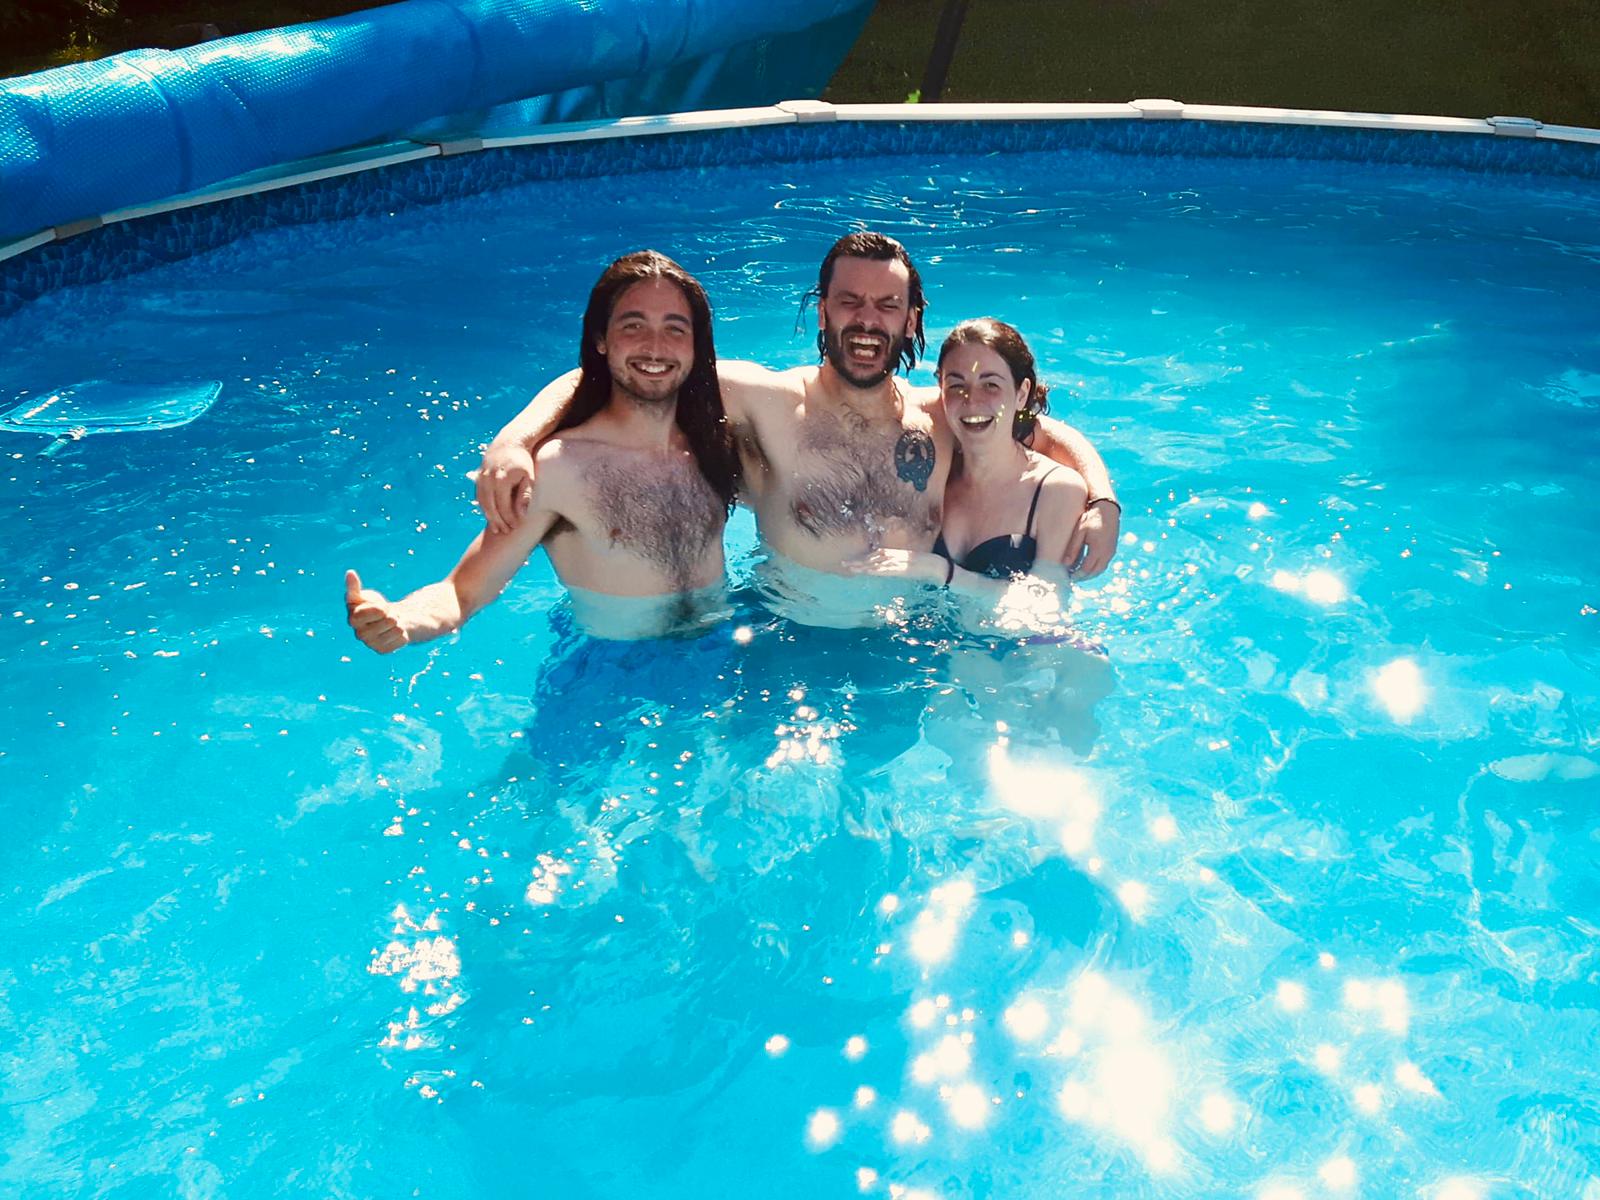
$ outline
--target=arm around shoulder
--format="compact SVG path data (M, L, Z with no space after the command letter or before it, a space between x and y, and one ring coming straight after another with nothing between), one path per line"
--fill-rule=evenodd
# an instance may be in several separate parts
M485 451L476 479L476 498L490 528L498 532L507 532L519 522L529 501L533 470L533 451L553 435L570 408L580 372L573 370L557 378L540 391L519 414L500 431Z
M1059 463L1072 468L1082 477L1091 499L1114 498L1115 494L1109 472L1103 459L1090 441L1082 432L1060 420L1046 416L1040 418L1030 445L1031 449Z
M719 360L717 370L725 413L731 424L740 425L756 420L759 412L776 401L792 403L802 390L791 372L775 371L755 362L744 360Z

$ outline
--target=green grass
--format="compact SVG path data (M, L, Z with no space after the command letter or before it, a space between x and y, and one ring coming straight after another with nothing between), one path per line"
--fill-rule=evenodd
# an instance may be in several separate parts
M1188 102L1472 116L1527 115L1551 123L1600 126L1600 2L1589 0L1254 0L1233 4L1187 0L971 0L943 98L948 101L1121 101L1141 97L1168 97ZM880 0L863 35L831 84L826 97L837 102L902 101L919 86L943 0Z
M0 77L23 74L102 57L140 47L182 44L181 27L213 23L224 36L327 18L370 7L388 0L229 0L223 5L214 0L139 0L119 6L111 3L103 16L79 20L64 20L46 25L37 22L11 30L4 22L6 0L0 0Z

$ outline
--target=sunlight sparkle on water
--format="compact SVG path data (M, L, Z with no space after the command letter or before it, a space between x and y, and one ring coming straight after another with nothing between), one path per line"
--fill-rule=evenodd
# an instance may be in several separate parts
M826 1150L836 1143L840 1135L841 1125L838 1115L832 1109L822 1108L812 1113L807 1122L806 1135L806 1144L814 1151Z
M954 1035L948 1035L941 1039L934 1049L917 1056L912 1065L912 1076L919 1083L927 1084L939 1079L952 1080L965 1074L971 1063L971 1054L961 1038Z
M1218 1135L1227 1134L1235 1125L1235 1106L1229 1098L1219 1093L1212 1093L1204 1097L1199 1107L1199 1116L1204 1127L1213 1134Z
M1004 1024L1013 1037L1020 1041L1034 1041L1044 1036L1048 1029L1050 1021L1050 1012L1038 998L1027 998L1017 1002L1005 1010L1003 1017Z
M992 1106L989 1099L976 1083L966 1082L955 1087L946 1101L946 1108L952 1122L959 1127L966 1129L979 1129L986 1123Z
M1306 989L1299 983L1285 980L1278 983L1276 991L1276 1000L1280 1009L1287 1013L1299 1013L1306 1009L1308 1000Z
M1090 849L1102 806L1088 775L1075 769L1052 765L1019 763L1011 759L1005 746L997 743L989 751L988 764L993 793L1005 807L1019 815L1038 821L1058 824L1061 844L1069 855L1082 855Z
M933 965L950 957L963 924L972 907L975 891L971 882L956 880L934 888L930 894L928 906L917 917L912 928L909 947L912 956L925 965Z
M1428 694L1421 671L1415 662L1408 658L1399 658L1385 665L1373 675L1372 689L1382 707L1399 723L1406 724L1416 717L1426 705Z
M1344 1006L1352 1012L1372 1012L1377 1014L1381 1026L1390 1033L1403 1036L1409 1029L1410 1017L1409 996L1403 983L1394 979L1376 981L1354 979L1346 982L1342 995Z
M1400 1064L1395 1070L1394 1077L1398 1085L1409 1091L1428 1096L1438 1096L1439 1092L1433 1081L1426 1076L1414 1062L1407 1061Z
M1082 1037L1084 1051L1072 1060L1078 1067L1057 1093L1058 1110L1069 1120L1087 1124L1118 1137L1136 1151L1150 1170L1163 1173L1176 1167L1177 1151L1168 1131L1177 1084L1176 1072L1166 1050L1148 1037L1149 1020L1138 1001L1098 973L1087 972L1075 979L1069 989L1068 1016L1073 1028L1062 1033Z
M1357 1170L1354 1161L1347 1156L1341 1155L1328 1160L1319 1168L1318 1176L1326 1187L1334 1191L1348 1191L1355 1186L1357 1179Z
M921 1144L927 1141L931 1135L931 1130L914 1112L902 1109L896 1113L892 1120L890 1128L891 1136L895 1142L902 1145Z
M1348 593L1343 580L1331 571L1323 568L1317 568L1298 576L1283 570L1275 571L1268 582L1272 588L1287 594L1298 595L1315 604L1329 606L1347 600Z

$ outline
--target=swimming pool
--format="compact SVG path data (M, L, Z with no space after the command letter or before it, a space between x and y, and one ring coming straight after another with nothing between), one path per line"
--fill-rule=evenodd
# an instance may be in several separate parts
M1579 177L1488 177L1434 167L1119 154L1087 140L998 153L953 136L947 150L769 168L730 165L506 186L409 208L332 185L317 195L366 213L221 237L201 256L32 294L6 317L0 399L102 377L160 385L222 380L218 406L184 430L85 441L48 460L36 441L0 434L7 518L3 877L20 914L4 958L5 1185L19 1195L715 1195L1591 1197L1600 1193L1597 973L1600 621L1588 463L1600 447L1594 182ZM857 220L902 237L926 275L934 330L992 311L1031 336L1058 406L1105 450L1128 511L1113 572L1074 597L1074 620L1109 659L972 637L915 597L867 631L812 630L777 619L749 591L720 635L659 645L601 646L573 634L542 560L455 642L378 660L349 639L337 599L345 566L392 590L445 569L474 525L466 480L480 441L571 356L582 302L598 266L627 247L657 245L702 277L717 307L719 353L785 365L809 354L795 306L828 242ZM740 516L730 531L736 579L752 573L753 528Z

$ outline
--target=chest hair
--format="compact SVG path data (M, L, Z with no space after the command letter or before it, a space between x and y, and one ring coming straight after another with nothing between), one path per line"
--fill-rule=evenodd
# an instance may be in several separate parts
M669 464L644 467L612 461L596 462L585 472L599 532L613 544L652 563L683 590L715 540L720 538L726 514L714 492L690 459Z
M816 537L876 532L889 522L901 522L930 535L939 527L939 507L896 474L895 447L906 430L900 425L874 424L848 411L842 416L809 413L799 434L800 455L797 482L790 506L796 525Z

